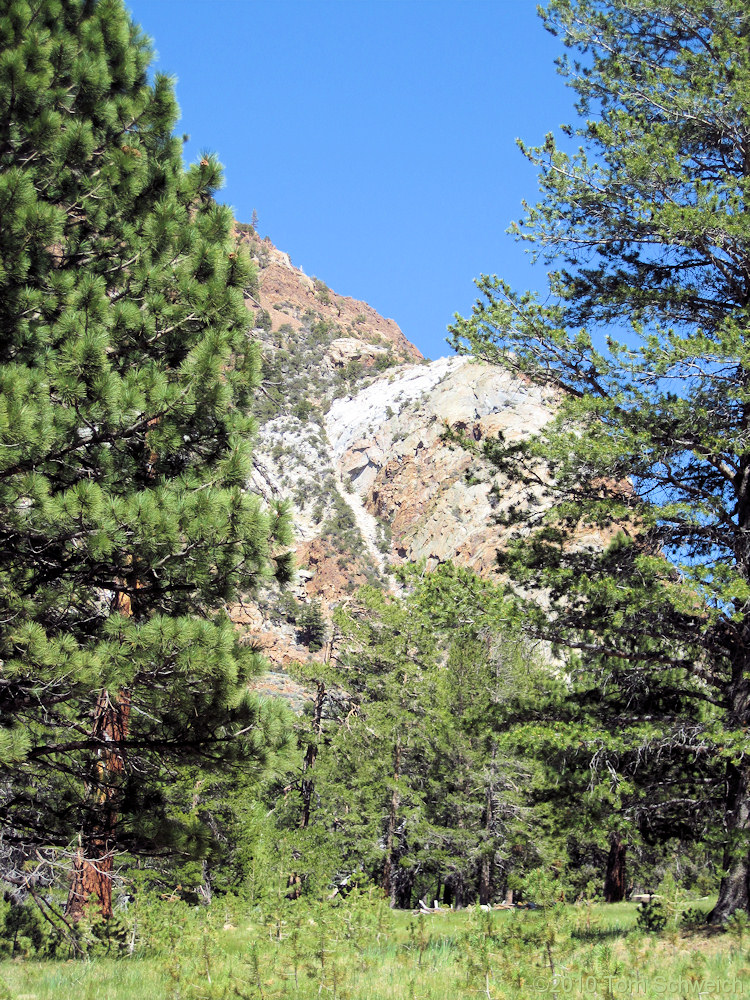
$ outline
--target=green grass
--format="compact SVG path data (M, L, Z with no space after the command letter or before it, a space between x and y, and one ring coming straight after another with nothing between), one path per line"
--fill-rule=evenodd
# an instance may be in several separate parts
M512 998L543 996L617 997L750 996L750 935L703 931L686 934L673 926L660 934L646 934L637 929L635 904L561 906L549 911L484 912L479 909L423 915L389 911L382 902L364 895L336 904L286 903L273 912L219 904L208 910L194 911L183 905L156 904L135 915L144 934L136 934L133 956L62 961L11 960L1 964L0 998L47 1000L225 1000L230 998L364 1000L446 1000L465 997Z

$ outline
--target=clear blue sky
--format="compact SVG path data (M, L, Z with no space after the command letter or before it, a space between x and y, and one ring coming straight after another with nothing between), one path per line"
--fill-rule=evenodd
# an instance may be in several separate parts
M177 129L192 136L186 154L191 161L203 150L217 151L225 168L226 184L221 195L242 222L258 212L259 229L308 274L318 276L337 292L366 300L385 316L392 317L423 353L434 358L448 353L446 327L455 312L468 313L475 296L472 280L482 272L496 273L518 287L547 287L542 266L532 268L524 247L504 233L509 223L522 215L521 200L536 201L536 173L514 145L517 136L532 144L573 117L573 95L553 66L561 45L541 27L534 0L305 0L130 0L133 17L155 41L159 70L175 76L182 117Z

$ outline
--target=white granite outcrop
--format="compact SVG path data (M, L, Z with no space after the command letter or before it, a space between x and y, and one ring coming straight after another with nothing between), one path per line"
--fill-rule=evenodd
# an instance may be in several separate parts
M337 473L349 482L367 510L392 527L392 554L399 560L425 559L432 566L450 558L484 572L491 572L503 535L493 523L493 513L515 502L537 503L539 495L520 498L517 489L507 484L506 493L482 456L480 442L501 432L510 441L538 431L551 416L549 395L500 369L459 356L401 368L383 375L354 396L334 401L326 417L326 431ZM472 453L444 438L447 430L459 432L479 447ZM489 494L494 482L496 495Z

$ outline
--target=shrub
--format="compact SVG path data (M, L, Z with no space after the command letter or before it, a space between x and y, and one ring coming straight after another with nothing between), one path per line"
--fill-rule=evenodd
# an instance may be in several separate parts
M267 333L271 331L272 323L270 313L266 310L262 308L257 310L255 316L255 327L262 329Z
M301 423L306 423L309 418L314 407L312 403L308 400L303 398L296 405L293 410L293 414Z
M330 305L330 291L327 285L319 279L315 278L313 279L315 292L320 302L326 305Z
M689 907L683 911L680 920L680 925L683 930L696 930L705 925L708 917L707 913L698 907Z
M737 910L728 918L725 924L725 930L733 936L741 946L744 935L750 928L750 919L747 912L743 910Z
M667 918L662 901L657 899L651 899L649 902L641 902L637 916L637 925L640 930L652 933L659 933L665 929L667 922Z
M376 370L380 372L384 371L398 363L398 362L390 350L383 354L378 354L375 360L374 366Z

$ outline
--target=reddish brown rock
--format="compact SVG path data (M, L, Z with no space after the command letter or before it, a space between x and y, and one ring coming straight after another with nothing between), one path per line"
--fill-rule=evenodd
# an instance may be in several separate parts
M322 282L308 276L292 265L289 255L277 249L267 238L262 240L247 227L240 227L238 234L242 242L246 244L258 265L260 290L256 302L248 301L249 307L260 306L270 314L273 330L277 330L286 322L299 329L306 311L315 311L322 318L338 325L348 336L342 339L356 340L363 344L379 346L386 351L390 350L400 361L418 361L422 359L421 352L408 341L394 320L382 317L367 303L335 293ZM368 356L374 357L372 350Z

